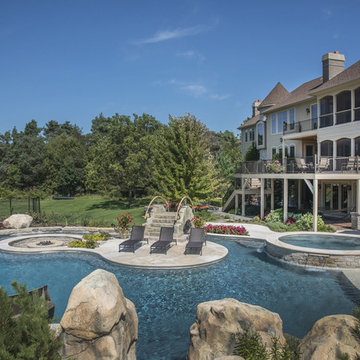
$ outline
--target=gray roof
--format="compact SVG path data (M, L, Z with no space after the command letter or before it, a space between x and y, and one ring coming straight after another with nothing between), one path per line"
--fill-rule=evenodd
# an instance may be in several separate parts
M282 99L288 95L289 95L289 93L283 85L279 82L276 85L270 92L259 106L258 109L262 108L275 105L276 104Z
M301 85L286 96L275 105L270 108L265 110L264 113L267 113L272 111L278 109L285 107L289 105L304 101L312 98L313 96L309 93L313 90L319 87L322 83L322 77L317 78L305 83Z
M317 88L310 92L313 94L342 84L351 81L355 80L360 79L360 59L358 62L354 63L354 64L338 74Z
M256 125L256 124L260 119L260 114L257 114L257 115L247 120L239 127L237 128L240 129L241 129Z

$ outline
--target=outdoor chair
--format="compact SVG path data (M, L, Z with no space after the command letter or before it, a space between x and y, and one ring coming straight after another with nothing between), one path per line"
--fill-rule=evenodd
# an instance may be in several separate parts
M356 158L354 157L349 157L347 161L342 165L342 171L348 171L355 170L356 168Z
M318 165L318 171L321 171L328 170L329 164L329 159L325 157L321 157Z
M185 255L193 250L194 250L198 251L202 256L202 248L204 243L206 246L205 231L203 228L191 228L189 239L188 243L186 244L185 251Z
M171 247L171 243L175 241L177 245L177 240L173 238L174 232L174 227L161 227L160 233L159 240L153 243L150 248L150 254L155 250L165 251L165 255L166 254L168 249Z
M144 238L145 226L133 226L131 232L130 238L129 239L124 241L120 244L119 245L119 251L120 253L121 249L126 249L131 248L135 253L135 247L144 240ZM148 243L148 238L147 241Z
M302 158L296 158L295 161L296 161L296 165L299 171L302 172L307 172L305 171L309 170L309 166L306 164L304 159Z

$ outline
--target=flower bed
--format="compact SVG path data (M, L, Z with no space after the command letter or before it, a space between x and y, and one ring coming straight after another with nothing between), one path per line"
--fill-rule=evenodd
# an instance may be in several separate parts
M248 231L243 226L223 225L214 225L210 224L204 227L207 233L225 234L228 235L248 235Z

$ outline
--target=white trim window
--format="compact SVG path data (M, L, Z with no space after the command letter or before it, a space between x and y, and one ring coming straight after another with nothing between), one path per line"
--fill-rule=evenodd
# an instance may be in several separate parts
M271 118L272 120L272 134L276 134L277 133L276 120L276 114L272 114Z
M287 111L283 111L278 113L278 133L283 133L283 124L286 123L287 125Z
M264 146L264 125L263 123L259 123L257 127L257 143L259 147L262 146Z
M354 93L355 97L354 112L354 121L360 121L360 87L356 89L355 89Z
M248 142L248 130L245 130L245 142Z
M295 111L294 109L290 109L289 112L289 129L292 130L294 129L295 125Z

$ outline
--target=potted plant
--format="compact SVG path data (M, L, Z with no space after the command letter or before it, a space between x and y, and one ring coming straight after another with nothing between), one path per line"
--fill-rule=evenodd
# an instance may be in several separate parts
M132 215L127 212L128 213L124 213L120 216L118 216L116 217L117 223L118 224L114 225L114 230L119 233L121 234L121 238L125 238L131 228L134 224Z

